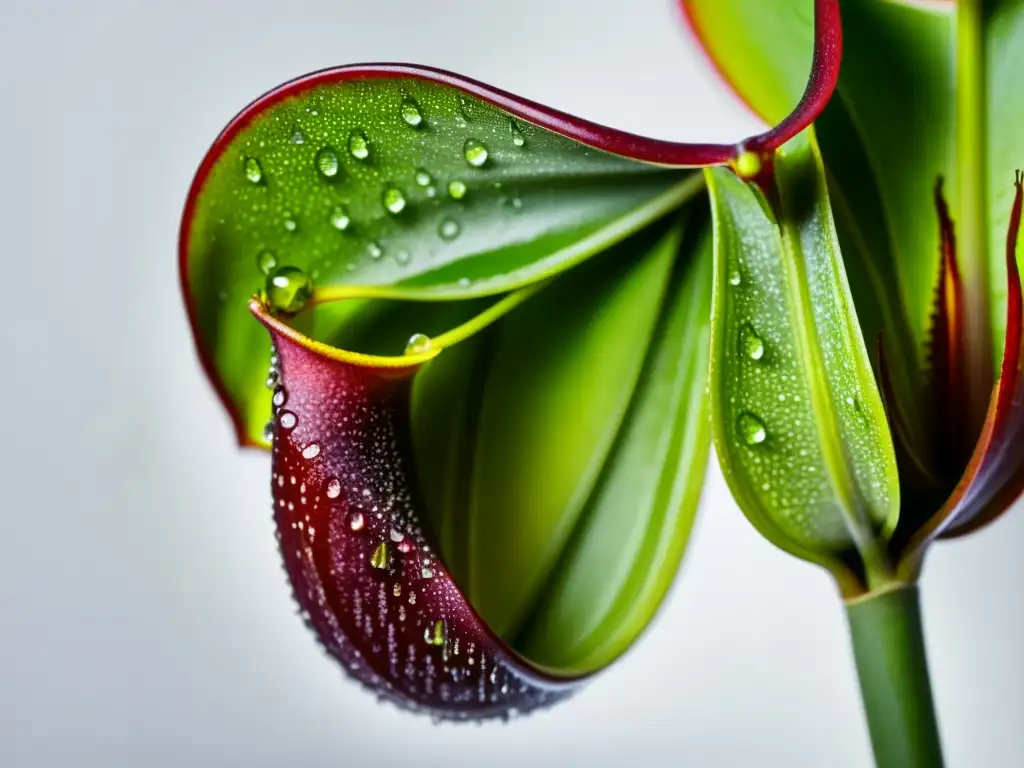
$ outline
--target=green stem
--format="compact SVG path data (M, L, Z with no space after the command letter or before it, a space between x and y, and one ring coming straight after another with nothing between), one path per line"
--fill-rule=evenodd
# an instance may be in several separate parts
M941 768L943 762L927 666L917 586L897 587L848 602L847 609L859 679L877 768Z

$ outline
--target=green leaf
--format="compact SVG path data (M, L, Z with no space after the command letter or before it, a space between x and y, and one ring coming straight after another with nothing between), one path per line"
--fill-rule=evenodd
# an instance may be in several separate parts
M632 399L657 322L679 244L678 230L657 238L653 232L633 240L552 285L506 319L497 330L481 398L479 423L475 436L468 518L469 558L468 578L458 580L490 627L504 638L514 638L540 595L596 485Z
M892 442L849 290L832 219L823 168L812 133L805 133L785 146L775 157L777 215L756 187L742 182L726 169L706 171L712 198L716 242L711 383L715 446L728 483L741 508L764 535L785 550L833 569L845 591L857 590L839 559L858 550L871 578L874 570L885 568L878 538L894 530L899 508L899 488Z
M285 99L268 97L242 115L222 136L201 168L182 225L182 270L200 348L234 415L242 440L262 444L262 426L269 409L269 395L264 389L268 344L245 310L248 299L263 286L270 265L298 266L312 277L318 290L342 285L379 286L371 295L435 298L459 298L497 294L546 278L603 250L679 206L700 187L699 176L679 170L667 170L603 152L520 119L453 86L420 78L395 76L345 79L293 90ZM329 310L315 321L320 338L331 338L343 324L346 312Z
M633 400L598 481L559 562L548 581L536 612L514 645L526 656L545 667L583 674L606 666L624 652L655 614L675 576L687 542L700 495L710 442L707 389L713 244L708 229L691 226L693 232L677 261L659 322Z

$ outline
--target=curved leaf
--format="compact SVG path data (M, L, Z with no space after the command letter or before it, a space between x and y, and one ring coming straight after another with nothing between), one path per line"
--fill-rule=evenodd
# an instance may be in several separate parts
M536 601L585 506L609 454L637 384L660 310L679 243L678 231L652 242L650 237L638 238L551 286L520 311L508 317L497 330L484 384L474 448L468 520L469 580L461 584L492 629L504 638L514 637Z
M887 567L878 536L893 531L899 507L899 491L893 447L848 287L832 220L823 169L811 134L803 134L781 150L776 157L777 215L756 189L723 170L707 171L715 220L716 256L712 354L712 397L715 445L727 480L742 509L767 538L796 555L829 566L847 592L858 589L839 559L857 549L871 578Z
M629 410L599 478L532 617L514 645L528 657L547 668L582 673L605 667L628 648L658 609L678 569L696 511L709 451L710 431L707 404L707 368L709 343L712 252L710 233L705 228L691 227L692 258L687 244L677 260L657 330Z

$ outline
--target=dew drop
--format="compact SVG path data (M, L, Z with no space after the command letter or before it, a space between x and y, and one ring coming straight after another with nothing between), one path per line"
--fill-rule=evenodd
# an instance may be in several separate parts
M263 170L259 160L254 157L247 157L244 161L243 165L245 177L253 184L260 184L263 180Z
M257 256L257 265L259 269L263 274L268 275L274 270L277 265L277 261L275 256L270 250L264 249Z
M432 579L434 576L434 571L430 568L426 566L421 567L421 575L423 579Z
M300 130L296 130L293 134L291 138L292 143L298 145L304 144L304 137Z
M512 140L514 146L520 148L524 146L526 142L525 136L514 120L510 122L510 129Z
M428 187L432 182L432 178L429 172L422 168L418 168L415 173L415 179L417 184L422 187Z
M277 268L268 275L265 288L268 301L272 310L291 314L300 311L306 304L312 295L313 287L312 281L308 275L298 267L290 266L282 266Z
M363 131L356 129L351 132L348 139L348 148L351 155L358 160L365 160L369 157L370 151L369 141L366 135Z
M416 355L428 352L431 348L431 341L429 337L421 333L416 333L411 336L408 341L405 350L405 355Z
M396 529L391 529L389 533L389 537L391 541L397 543L402 542L405 538L404 534Z
M318 443L311 443L302 450L302 454L303 458L310 460L319 456L321 450Z
M371 257L375 260L379 260L383 255L383 249L376 241L371 241L367 247L367 251Z
M298 228L298 222L293 218L289 215L286 215L283 225L286 231L290 233L295 233Z
M340 167L339 160L337 154L333 148L329 146L325 146L317 152L315 159L316 168L322 176L328 179L333 179L338 175Z
M410 97L406 97L401 104L401 115L406 124L412 127L419 127L423 122L423 117L419 106L415 100Z
M263 438L265 442L272 442L274 437L274 424L272 420L271 420L266 423L263 432Z
M382 201L385 208L393 215L398 215L405 209L407 202L405 195L400 189L393 187L387 187L384 191L382 197Z
M273 406L279 408L284 405L287 399L286 390L282 387L278 387L273 394L272 401Z
M449 241L454 240L459 234L461 229L459 223L454 219L450 217L445 217L440 223L438 229L439 236L443 239Z
M328 481L326 489L326 494L327 498L334 499L339 497L341 492L341 483L337 478L333 478Z
M424 640L429 645L441 647L445 644L446 636L446 626L444 620L438 619L432 625L427 627L424 632Z
M362 513L357 510L350 515L349 524L352 531L359 531L363 529L365 525L365 519Z
M282 428L290 430L296 426L297 422L297 417L292 411L283 411L280 416L280 423Z
M397 263L401 266L406 266L411 263L412 258L411 251L403 249L396 253L395 258Z
M741 352L752 360L757 361L762 359L765 351L765 347L761 338L750 323L744 323L741 327L739 335L739 344Z
M390 548L387 542L381 542L375 549L371 559L371 566L377 569L384 569L388 567L389 563Z
M469 165L475 168L480 168L487 162L489 154L487 147L477 139L470 138L464 143L463 153L466 160Z
M744 442L748 445L757 445L763 443L767 437L767 432L764 423L756 416L748 412L743 412L739 417L737 421L737 427Z
M737 271L733 271L730 275L728 281L730 285L735 286L740 285L741 281L741 274Z
M460 200L465 196L467 189L465 183L459 180L453 180L448 185L448 191L451 198L456 200Z
M334 228L340 231L344 231L347 230L351 223L351 219L346 209L342 206L338 206L331 212L330 222Z

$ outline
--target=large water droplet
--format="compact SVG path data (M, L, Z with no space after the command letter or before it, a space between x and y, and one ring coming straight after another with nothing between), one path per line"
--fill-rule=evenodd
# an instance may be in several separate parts
M381 542L376 548L371 558L371 565L377 569L383 569L388 568L390 556L390 548L387 542Z
M739 344L741 352L750 359L756 361L761 360L765 351L765 347L761 338L749 322L742 325L739 334Z
M767 437L767 431L765 425L758 417L753 414L748 412L743 412L739 417L737 421L737 428L743 441L748 445L757 445L763 443Z
M406 344L405 355L416 355L425 353L429 351L431 347L431 340L427 335L420 333L416 333L411 336Z
M510 122L510 130L512 138L512 141L515 147L524 147L526 140L524 135L514 120Z
M419 106L415 100L410 97L406 97L401 104L401 115L403 120L411 127L419 127L423 121L423 117Z
M464 156L468 164L475 168L480 168L487 162L489 154L487 147L477 139L469 138L464 144Z
M342 206L337 206L332 212L330 219L332 226L338 230L343 231L347 230L351 223L351 219L346 209Z
M268 275L265 288L267 299L272 310L291 314L300 311L307 303L313 293L313 283L309 276L300 268L292 266L282 266L277 268Z
M465 183L459 180L453 180L448 185L448 192L452 199L459 200L465 196L467 189Z
M254 157L247 157L244 161L244 173L246 178L253 184L258 184L262 182L263 178L263 170L259 160Z
M296 426L297 422L297 415L290 411L282 411L280 415L280 423L282 428L290 430Z
M269 275L277 265L277 260L275 256L270 250L264 249L257 256L257 265L262 274Z
M333 148L329 146L325 146L316 153L315 162L317 169L322 176L328 179L333 179L338 175L340 167L339 160L337 154Z
M446 625L444 620L438 619L425 629L424 634L424 640L429 645L440 647L445 644L446 636Z
M415 179L417 184L422 187L428 187L432 182L432 178L429 172L426 169L420 168L415 171Z
M320 455L321 450L319 444L315 443L311 443L302 450L302 457L310 461Z
M439 223L438 232L440 237L445 240L450 241L455 239L460 234L460 225L456 220L450 217L446 217Z
M359 160L365 160L369 157L370 151L369 140L363 131L356 129L351 132L348 139L348 146L350 154L355 158Z
M405 208L407 203L404 193L399 189L395 187L389 187L384 190L382 197L383 204L390 214L396 215L400 214Z

